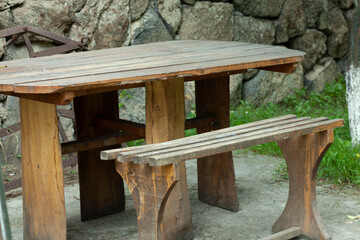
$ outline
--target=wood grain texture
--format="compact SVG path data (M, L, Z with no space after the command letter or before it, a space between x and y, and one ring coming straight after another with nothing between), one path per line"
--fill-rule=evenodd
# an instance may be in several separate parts
M198 181L198 195L200 200L206 203L237 212L238 206L235 183L235 176L232 155L231 151L198 159L197 163ZM197 128L197 132L200 133L211 131L217 128L225 128L230 126L230 104L229 77L213 79L205 81L199 81L195 82L196 106L196 113L197 117L201 117L211 115L216 119L213 125Z
M56 106L31 100L20 99L22 155L23 193L24 229L24 239L32 240L39 239L61 239L66 240L66 223L63 176L61 152L59 140L59 135L57 127L57 119Z
M169 230L164 221L165 206L167 205L168 198L179 179L178 173L176 165L169 165L161 167L136 167L131 163L127 164L121 163L116 163L116 169L126 183L134 201L134 205L136 209L139 234L138 239L167 240L176 239L165 234L169 232ZM177 235L177 239L181 239L181 237ZM171 227L176 228L176 226L172 226ZM166 214L170 214L167 211Z
M333 141L333 130L329 130L280 141L278 143L284 155L287 164L289 177L289 197L285 209L279 218L272 227L272 231L275 233L293 226L301 227L302 233L312 239L321 240L329 240L331 238L327 231L317 208L316 199L316 176L318 168L323 157Z
M88 52L77 54L70 54L63 56L54 56L35 59L33 61L23 60L8 62L6 68L1 69L0 83L0 91L5 91L25 94L46 93L69 91L87 91L93 89L108 88L120 86L122 82L133 82L141 83L147 80L181 76L199 76L229 72L243 71L250 68L270 67L279 65L296 64L302 60L303 53L295 50L290 50L283 47L235 42L197 41L173 41L162 43L155 43L144 46L139 45L135 46ZM285 69L272 68L276 71Z
M122 179L116 172L114 162L108 162L100 161L99 156L101 150L107 150L105 148L83 151L78 153L79 180L80 188L81 218L84 221L115 213L124 210L125 204L124 188ZM93 124L92 119L97 116L109 117L114 118L118 118L118 92L114 92L78 97L74 99L74 106L76 121L76 127L77 139L80 140L112 133L113 131L99 127L97 127Z
M185 119L184 94L184 82L182 78L170 79L162 81L157 81L146 83L146 143L148 144L161 142L184 137ZM186 173L185 163L183 162L177 167L177 173L179 180L170 195L164 209L163 230L164 239L189 239L192 235L192 225ZM144 167L146 165L138 165Z

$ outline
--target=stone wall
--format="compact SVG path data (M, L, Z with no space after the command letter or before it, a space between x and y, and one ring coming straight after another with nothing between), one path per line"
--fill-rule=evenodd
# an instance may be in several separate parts
M95 49L110 48L160 41L183 39L242 41L257 43L282 45L306 52L305 60L295 73L290 75L253 70L243 75L232 76L231 83L232 106L235 107L241 99L252 102L257 105L271 101L278 102L297 88L307 86L310 91L321 91L326 82L332 82L340 73L340 66L345 66L346 56L348 50L349 30L354 11L353 0L216 0L212 1L180 0L57 0L50 1L36 0L3 0L0 4L0 29L8 28L19 24L33 25L78 41L83 36L90 36L89 50ZM144 122L144 89L128 91L121 99L123 118ZM6 96L0 96L0 127L5 127L18 121L17 100ZM24 47L19 41L16 46L9 47L5 53L0 47L0 59L9 60L28 57ZM193 105L193 85L189 84L186 88L187 110ZM53 45L53 43L39 39L33 39L36 49L42 49ZM5 39L0 39L0 46L4 44ZM13 139L5 145L15 144ZM74 133L69 130L69 135Z

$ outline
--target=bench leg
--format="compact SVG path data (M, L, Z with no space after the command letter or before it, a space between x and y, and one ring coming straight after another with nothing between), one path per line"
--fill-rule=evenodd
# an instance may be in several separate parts
M106 149L95 149L93 150L83 151L78 153L79 182L80 188L81 218L82 221L90 220L96 218L119 212L125 210L125 200L123 180L115 171L115 165L113 161L100 161L100 151ZM118 104L118 93L115 91L101 94L97 94L78 97L74 99L74 106L76 121L77 139L79 140L110 133L112 130L96 127L91 120L96 116L110 117L115 119L119 117Z
M198 159L198 195L200 200L209 204L236 212L238 210L238 206L235 183L235 178L233 161L231 152L225 153ZM203 81L196 81L196 111L197 117L214 116L217 120L214 125L197 129L197 133L202 133L230 126L229 105L230 98L229 93L229 77L214 79Z
M287 204L283 212L272 228L272 232L278 232L291 227L297 226L302 228L302 233L310 238L320 240L327 240L331 238L327 231L317 208L316 199L316 174L322 158L333 141L333 130L320 132L284 140L278 142L287 163L289 178L289 195Z
M151 167L147 165L135 165L132 163L116 163L116 170L122 177L126 183L133 198L137 214L138 228L139 235L138 239L160 240L183 239L191 239L193 234L187 235L187 231L179 232L176 225L164 227L164 223L165 207L171 192L179 180L180 173L177 164L173 164L160 167ZM170 211L175 211L178 209L173 209Z

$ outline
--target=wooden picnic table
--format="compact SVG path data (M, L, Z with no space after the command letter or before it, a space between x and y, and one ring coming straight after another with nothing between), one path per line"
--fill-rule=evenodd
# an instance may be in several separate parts
M198 133L229 126L229 75L243 73L252 68L288 73L292 72L303 57L304 53L283 47L237 42L205 41L170 41L110 49L99 50L38 58L0 62L0 93L20 97L23 185L24 239L66 239L66 222L62 165L62 154L78 152L79 177L82 220L87 220L122 211L125 206L123 179L115 172L115 163L111 161L99 161L99 151L124 142L145 137L147 143L155 143L183 137L185 128L197 128ZM234 211L238 209L236 196L232 156L230 152L198 160L199 196L202 201ZM164 216L168 237L190 236L192 231L191 218L187 188L185 166L183 162L179 168L180 180L170 196L166 208L171 209L170 214ZM118 97L118 90L146 86L146 125L119 120ZM70 104L73 100L75 113L77 140L66 144L60 144L56 106ZM184 107L184 81L195 81L196 91L196 119L185 120ZM139 171L153 171L153 174L163 174L150 168L144 168Z

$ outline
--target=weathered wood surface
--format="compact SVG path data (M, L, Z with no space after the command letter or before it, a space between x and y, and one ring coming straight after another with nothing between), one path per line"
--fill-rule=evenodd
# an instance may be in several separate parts
M30 100L20 99L22 155L23 183L24 239L32 240L39 239L47 239L51 240L66 239L66 221L62 162L58 131L57 126L57 114L55 105L38 102Z
M268 142L277 141L284 155L289 170L289 197L285 209L273 226L272 231L276 234L264 239L287 239L302 234L316 240L327 240L331 239L322 221L316 205L316 174L322 158L333 141L333 129L344 125L344 121L340 119L330 120L326 118L298 118L292 114L279 117L222 129L172 141L130 148L110 150L101 153L102 159L117 159L117 166L140 166L155 169L173 166L174 167L188 159L210 156L238 149ZM150 178L149 172L132 172L134 178ZM212 164L213 159L203 158ZM213 168L213 172L209 171L209 175L217 172ZM155 206L146 205L156 210ZM165 216L172 211L166 211ZM222 168L221 163L216 166Z
M300 227L292 227L290 228L289 228L277 233L261 239L259 240L286 240L291 239L298 236L302 234L302 231Z
M328 233L317 208L316 197L316 176L318 168L324 155L332 143L334 138L332 129L278 141L278 144L282 151L286 161L288 169L289 181L289 197L285 209L279 218L272 227L272 231L275 233L296 225L302 228L302 233L312 239L321 240L329 240L332 238Z
M238 206L235 183L235 176L232 155L231 151L220 154L199 158L197 162L198 184L198 199L209 204L237 212ZM215 129L230 127L230 100L229 77L223 77L225 78L211 79L204 81L195 81L196 117L202 117L210 115L214 116L215 120L212 125L207 125L197 128L197 133L202 133L211 131Z
M0 68L0 92L11 92L24 94L29 93L34 94L73 91L84 91L97 88L116 86L120 87L125 82L143 82L153 79L184 76L198 76L224 72L239 71L254 68L270 67L278 65L291 66L295 65L302 60L304 53L282 47L236 42L202 41L173 41L169 42L156 43L111 49L52 56L27 60L20 60L5 62L6 68ZM285 68L277 68L282 72Z
M101 150L105 150L106 148L83 151L78 153L79 183L80 190L81 218L83 221L92 219L114 213L124 210L125 206L124 186L122 179L117 173L115 169L115 162L104 163L104 161L100 161L99 156ZM106 93L79 97L74 99L74 106L76 121L76 128L77 138L80 142L81 140L113 133L111 130L95 126L92 120L95 116L102 116L117 119L119 115L118 104L118 94L116 90L115 92Z
M132 163L120 163L116 162L116 169L126 182L133 197L137 212L139 239L163 239L167 240L174 239L191 239L192 235L192 227L189 198L187 189L186 170L184 162L176 166L152 167L145 165L135 165ZM184 137L185 118L184 107L184 83L182 78L157 81L146 83L146 144L163 142L169 140Z
M326 118L297 118L293 114L280 117L274 118L237 126L197 135L177 140L169 141L165 143L129 148L108 150L101 153L101 158L104 160L117 158L118 162L127 162L132 161L138 164L149 164L153 166L160 166L180 161L207 156L213 154L217 154L243 148L268 142L277 141L294 137L327 130L342 126L344 121L340 119L330 120Z

